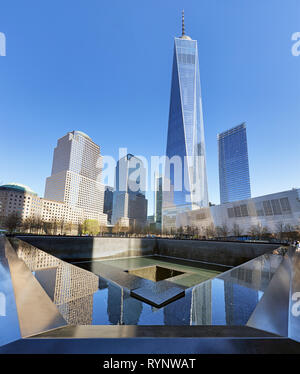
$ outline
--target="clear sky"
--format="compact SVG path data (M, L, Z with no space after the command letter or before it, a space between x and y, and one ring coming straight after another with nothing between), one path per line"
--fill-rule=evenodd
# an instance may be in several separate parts
M292 34L300 30L300 0L126 0L50 0L0 0L0 32L5 33L7 44L6 57L0 57L0 183L17 182L28 185L43 197L46 176L50 176L53 152L58 138L73 130L85 131L100 146L103 155L111 155L117 159L119 147L127 147L129 153L147 156L165 154L166 145L173 48L173 37L181 35L181 10L185 10L186 33L198 41L207 157L209 196L211 202L219 203L217 133L244 122L247 123L248 146L252 195L256 196L300 187L299 163L300 159L300 58L292 55Z

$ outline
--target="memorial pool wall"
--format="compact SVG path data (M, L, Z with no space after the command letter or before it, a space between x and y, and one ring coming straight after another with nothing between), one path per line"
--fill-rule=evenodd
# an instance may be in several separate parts
M192 260L218 264L222 264L228 266L237 266L243 263L274 249L278 248L280 244L264 243L213 241L193 240L178 240L159 238L124 238L102 237L82 237L60 236L18 236L18 238L65 261L71 261L118 258L136 256L157 255L176 258Z

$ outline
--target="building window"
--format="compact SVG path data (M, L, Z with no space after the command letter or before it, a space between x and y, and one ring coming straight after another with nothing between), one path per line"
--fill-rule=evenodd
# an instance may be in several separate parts
M268 199L267 201L263 201L263 205L264 211L266 216L270 216L274 214L273 213L270 201Z
M291 209L289 201L287 197L285 198L281 198L280 201L281 208L283 213L290 213L291 211Z
M241 217L242 215L241 216L241 211L240 206L238 206L234 207L235 218L236 217Z
M272 207L274 215L281 215L282 213L281 206L280 208L279 200L277 199L273 200L271 200Z
M246 204L244 204L240 206L241 209L241 213L242 217L246 217L249 216L248 209Z
M229 218L233 218L235 216L234 213L234 209L232 208L227 208L228 216Z

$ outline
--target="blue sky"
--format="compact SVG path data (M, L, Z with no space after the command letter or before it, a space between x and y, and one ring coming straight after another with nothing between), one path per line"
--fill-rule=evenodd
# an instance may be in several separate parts
M131 154L148 156L165 154L167 131L173 46L173 38L181 34L181 9L185 10L186 33L198 41L206 144L209 193L210 202L219 203L218 161L216 137L218 133L245 121L247 125L251 186L253 197L300 186L299 162L300 108L300 57L293 56L291 35L300 30L300 0L166 0L162 1L130 0L71 0L30 0L24 1L2 0L0 7L0 32L5 33L7 42L7 57L0 57L0 182L5 183L14 181L28 185L42 196L44 192L45 178L50 175L53 151L58 138L75 129L87 132L100 147L103 155L111 155L117 159L119 147L126 147Z

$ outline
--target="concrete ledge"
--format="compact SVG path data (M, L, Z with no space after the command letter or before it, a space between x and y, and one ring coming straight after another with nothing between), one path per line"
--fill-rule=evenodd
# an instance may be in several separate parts
M118 238L51 236L31 236L18 236L18 238L63 260L72 261L117 258L135 256L141 256L157 254L163 256L175 257L184 259L201 261L210 263L221 264L229 266L236 266L277 248L278 244L247 243L239 242L204 241L190 240L155 239L141 238Z
M217 338L232 337L263 338L278 338L279 336L265 331L246 326L213 326L209 325L181 326L159 326L155 325L147 326L125 325L84 325L78 326L68 326L59 328L30 337L33 339L59 339L72 338L76 339L83 338L105 338L107 339L116 338L153 337L170 338L179 337L203 337L208 338L212 337Z
M229 266L237 266L254 258L262 255L279 247L279 244L269 244L241 242L204 241L188 240L158 239L157 254L164 256L176 257L191 260L195 260L212 263L221 264Z
M112 339L102 338L93 339L85 338L73 339L67 338L63 339L23 339L0 348L0 354L10 354L14 353L23 354L107 354L144 354L148 355L153 354L273 354L300 354L300 344L285 338L253 338L233 337L208 338L204 337L162 338L141 337L143 338L110 338Z
M156 239L132 238L110 238L88 237L48 236L18 236L18 238L50 254L63 260L73 261L80 260L86 260L106 258L106 259L113 258L150 255L153 254L156 244Z

